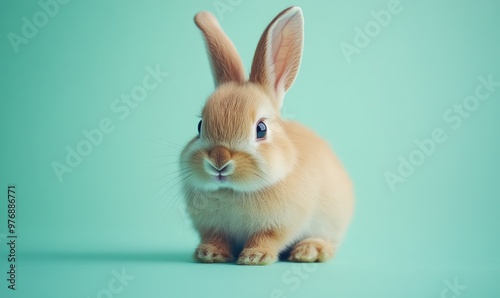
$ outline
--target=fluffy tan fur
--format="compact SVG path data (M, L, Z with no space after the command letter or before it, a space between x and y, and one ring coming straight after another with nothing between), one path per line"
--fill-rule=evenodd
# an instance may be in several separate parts
M325 261L332 257L343 238L352 217L354 206L353 188L349 177L327 143L312 131L298 123L283 119L280 115L281 103L284 95L295 79L300 63L303 35L301 9L292 6L279 14L266 29L257 48L249 81L241 82L241 62L235 50L228 54L228 49L234 49L212 15L206 12L198 14L195 19L205 36L208 46L217 88L209 98L202 112L202 125L200 135L192 139L183 150L181 157L183 188L188 211L202 241L194 253L195 259L202 262L231 262L238 252L237 263L254 265L271 263L277 260L280 252L290 251L289 260L300 262ZM263 121L268 129L265 139L256 139L256 124Z

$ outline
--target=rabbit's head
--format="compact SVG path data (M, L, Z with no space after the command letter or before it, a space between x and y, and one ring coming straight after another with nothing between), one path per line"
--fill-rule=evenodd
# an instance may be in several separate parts
M256 50L249 79L247 80L242 62L233 44L222 30L214 16L206 11L196 15L195 22L204 35L209 55L216 88L214 92L208 99L202 111L202 118L198 124L199 135L190 141L181 153L181 168L185 171L184 180L187 186L204 191L212 191L220 189L231 189L235 191L248 192L263 191L267 186L279 183L293 168L297 159L297 149L284 128L286 120L281 118L280 111L284 96L295 80L300 65L303 43L303 21L301 8L290 7L279 14L264 31Z

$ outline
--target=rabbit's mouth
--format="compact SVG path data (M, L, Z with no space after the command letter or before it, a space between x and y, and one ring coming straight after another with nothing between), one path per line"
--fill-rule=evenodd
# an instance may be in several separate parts
M214 175L216 181L222 183L227 181L228 180L228 176L224 175L223 176L220 172L218 175Z

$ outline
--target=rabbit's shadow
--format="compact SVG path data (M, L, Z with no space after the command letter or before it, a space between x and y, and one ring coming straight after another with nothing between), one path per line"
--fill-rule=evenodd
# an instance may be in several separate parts
M168 263L198 263L192 258L193 252L189 250L155 251L96 251L92 251L33 251L23 253L21 257L26 260L43 261L48 261L52 262L59 261L66 262L71 261L88 263L97 262L101 263L106 262L137 262ZM289 254L289 250L286 250L280 254L279 261L286 261Z

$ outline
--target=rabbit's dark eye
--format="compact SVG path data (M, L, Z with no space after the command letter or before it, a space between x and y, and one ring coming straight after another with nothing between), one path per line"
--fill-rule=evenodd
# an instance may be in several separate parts
M257 129L257 139L260 140L265 138L267 133L267 127L265 123L261 121L257 124L256 131Z
M202 120L200 120L197 127L198 133L199 135L201 132Z

